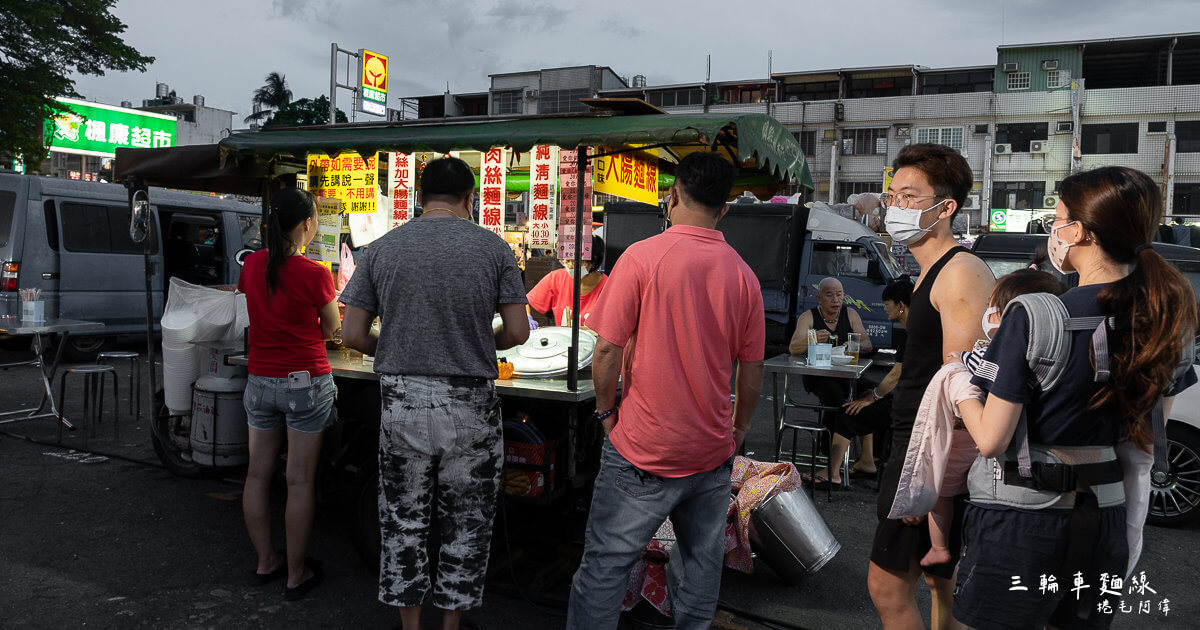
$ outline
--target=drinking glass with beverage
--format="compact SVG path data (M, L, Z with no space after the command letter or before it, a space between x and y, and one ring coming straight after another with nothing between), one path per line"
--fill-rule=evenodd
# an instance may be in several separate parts
M846 354L851 357L851 364L857 365L859 361L862 338L862 333L847 333Z

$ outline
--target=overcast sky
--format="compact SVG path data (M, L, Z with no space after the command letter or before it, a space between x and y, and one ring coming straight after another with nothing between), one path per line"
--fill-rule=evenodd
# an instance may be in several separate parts
M772 50L774 72L882 65L918 64L931 67L993 64L996 45L1200 31L1200 3L1193 0L966 0L877 1L739 0L556 2L541 0L208 0L187 3L176 0L119 0L113 13L128 26L124 40L157 61L144 73L111 73L102 77L78 77L76 88L85 98L111 104L154 97L155 82L165 82L189 103L193 94L204 94L208 106L237 111L236 126L251 109L250 96L270 71L284 73L296 99L328 93L331 41L346 49L366 48L391 56L389 105L396 107L400 97L442 93L448 84L452 92L486 91L489 74L574 65L607 65L626 78L643 73L652 85L705 80L705 56L711 53L713 81L767 76L768 50ZM339 106L348 111L350 92L339 89Z

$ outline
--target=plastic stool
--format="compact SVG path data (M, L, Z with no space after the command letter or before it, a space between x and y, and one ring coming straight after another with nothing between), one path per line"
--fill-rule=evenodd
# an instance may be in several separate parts
M96 364L107 364L111 360L129 360L129 391L131 395L129 410L137 422L141 417L141 379L140 356L137 352L127 351L106 351L98 354Z
M72 374L82 375L84 383L83 398L83 422L91 425L91 434L95 434L96 426L102 419L104 392L103 394L104 375L111 375L113 399L113 408L114 436L119 439L119 402L117 379L115 369L112 365L80 365L65 368L60 380L59 400L62 407L66 406L65 391L67 377ZM60 443L62 438L62 424L60 421L58 437ZM88 434L84 432L84 443L86 447ZM59 408L60 416L65 414L65 409Z

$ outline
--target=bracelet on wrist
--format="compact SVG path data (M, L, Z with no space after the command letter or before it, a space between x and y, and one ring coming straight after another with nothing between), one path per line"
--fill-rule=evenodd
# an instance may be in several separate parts
M602 413L598 412L593 412L593 419L596 421L602 421L612 416L618 411L619 405L617 405Z
M878 394L875 388L871 388L870 392L873 397L875 401L880 401L882 397Z

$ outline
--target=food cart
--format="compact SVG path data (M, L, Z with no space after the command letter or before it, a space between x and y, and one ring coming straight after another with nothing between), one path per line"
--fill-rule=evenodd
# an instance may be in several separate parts
M294 185L308 171L307 156L314 153L336 155L351 152L371 157L381 152L447 154L460 151L487 152L501 146L521 155L543 146L556 147L582 171L589 161L634 153L655 155L655 191L662 175L669 179L677 160L695 151L716 152L740 168L736 192L748 189L770 195L789 182L813 186L804 157L793 135L775 119L760 114L627 114L609 109L584 114L446 123L408 122L277 129L233 134L214 146L118 150L113 174L129 188L131 200L152 185L190 190L261 196L264 220L272 190ZM574 488L586 487L598 461L599 429L584 422L594 408L595 395L589 372L579 370L580 326L579 298L580 276L576 274L565 374L550 378L497 380L497 392L505 404L506 418L519 409L555 443L550 454L525 466L544 474L545 491L524 498L547 504ZM327 461L321 488L350 488L361 526L357 529L369 550L374 544L368 537L379 535L375 523L375 453L378 437L379 394L373 370L350 350L329 351L340 396L339 409L344 421L326 441ZM187 431L187 419L156 412L152 420L156 448L172 470L188 473L186 453L175 452ZM564 206L573 201L576 221L559 227L579 270L585 235L584 226L591 207L585 185L574 186L574 200L562 194Z

